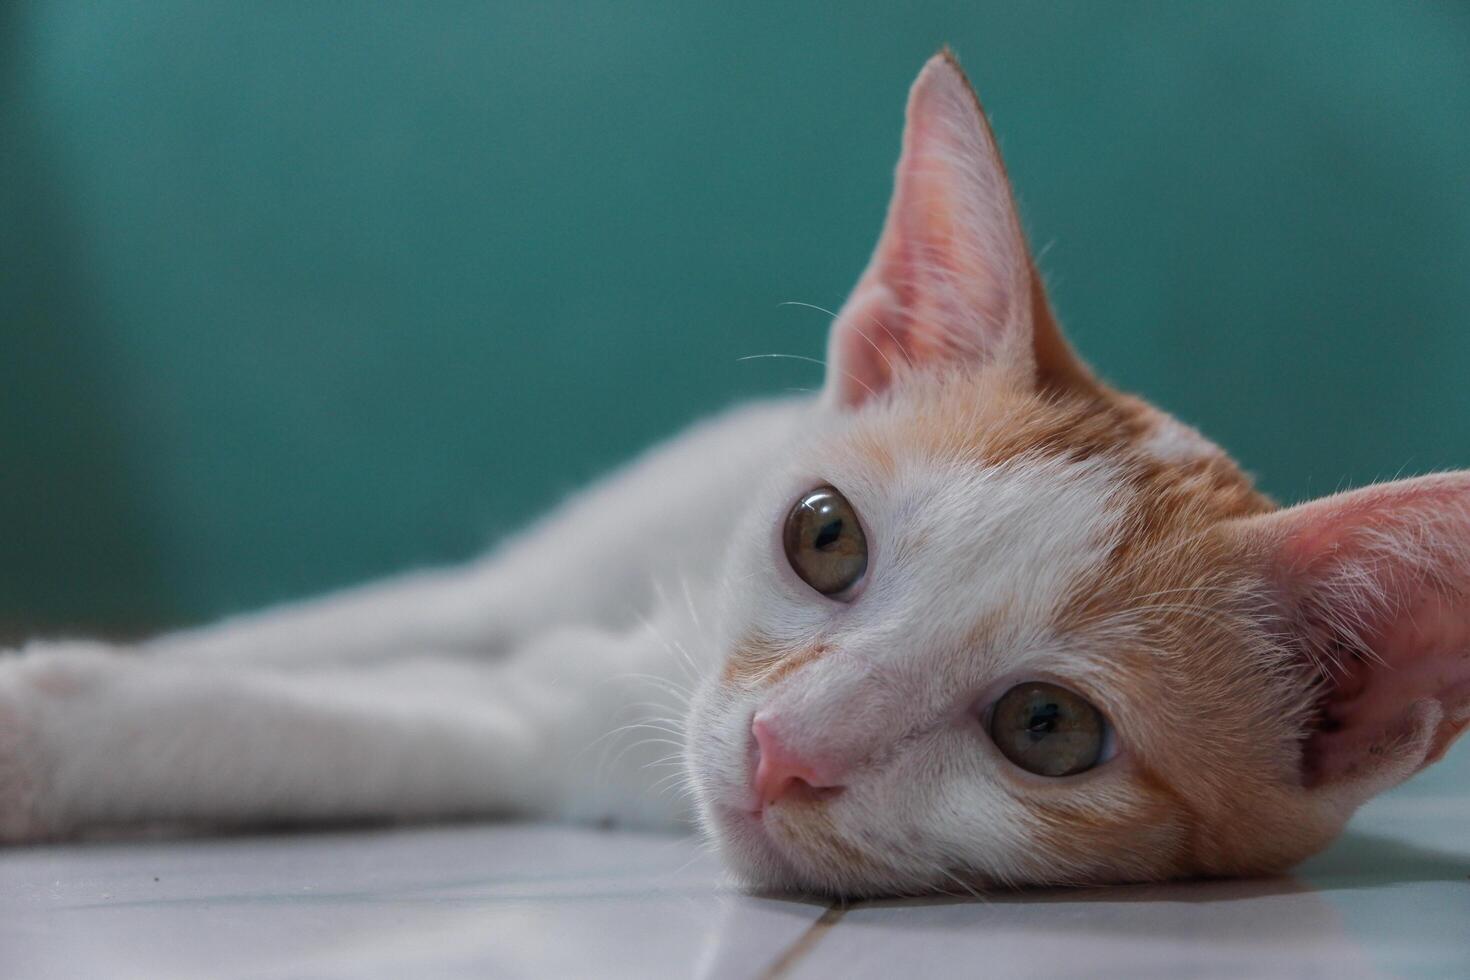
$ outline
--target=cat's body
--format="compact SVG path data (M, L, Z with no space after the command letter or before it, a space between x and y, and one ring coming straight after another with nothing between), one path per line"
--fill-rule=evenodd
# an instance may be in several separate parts
M696 816L747 883L852 895L1011 883L1104 881L1279 870L1326 844L1361 802L1435 760L1470 719L1470 476L1455 474L1398 482L1280 512L1213 443L1162 413L1095 380L1059 335L1028 253L988 127L955 63L939 55L915 83L893 205L872 263L834 323L823 396L750 406L699 426L616 474L483 561L156 640L126 651L79 643L39 643L0 663L0 840L25 841L143 823L222 825L518 814L670 826Z

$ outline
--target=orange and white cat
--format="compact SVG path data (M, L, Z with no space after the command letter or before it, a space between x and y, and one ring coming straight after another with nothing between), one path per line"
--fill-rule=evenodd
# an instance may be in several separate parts
M701 425L609 478L483 560L123 648L41 641L0 660L0 840L26 842L146 824L206 826L515 814L667 826L696 817L739 878L751 886L853 896L1034 883L1102 882L1280 871L1329 843L1360 803L1436 761L1470 721L1470 472L1387 483L1281 511L1209 440L1159 411L1096 380L1060 335L1029 253L992 133L957 63L945 52L928 62L912 89L893 201L873 259L832 326L826 387L820 398L753 404Z

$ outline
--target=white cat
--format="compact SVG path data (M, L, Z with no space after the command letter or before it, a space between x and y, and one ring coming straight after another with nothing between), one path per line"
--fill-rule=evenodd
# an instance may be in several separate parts
M753 887L858 895L1046 882L1089 882L1278 871L1327 844L1359 803L1437 759L1470 720L1470 475L1459 473L1378 486L1283 511L1259 494L1224 453L1193 430L1094 379L1059 334L1028 251L992 135L958 64L945 52L930 60L912 89L895 194L874 258L833 325L823 396L749 406L702 425L625 468L482 561L126 647L40 641L0 660L0 841L26 842L143 824L229 825L519 814L664 826L697 817L738 876Z

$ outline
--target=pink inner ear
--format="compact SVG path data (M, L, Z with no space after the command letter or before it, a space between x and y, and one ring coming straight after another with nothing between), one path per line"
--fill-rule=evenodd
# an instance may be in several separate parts
M1457 472L1367 488L1251 520L1272 541L1279 577L1293 607L1304 647L1320 665L1321 685L1318 720L1303 749L1303 777L1310 786L1398 773L1398 779L1438 759L1470 721L1470 474Z
M1412 708L1425 699L1439 704L1445 712L1423 764L1437 761L1470 722L1470 612L1462 602L1431 594L1412 606L1398 609L1377 629L1370 642L1374 654L1345 654L1334 669L1329 669L1319 728L1308 741L1304 763L1309 784L1333 782L1350 776L1374 757L1390 751L1394 742L1410 735Z
M995 358L1003 349L1029 353L1029 259L1001 160L977 101L953 58L942 53L928 62L911 90L901 156L885 226L870 263L833 325L829 354L829 392L838 404L853 406L890 386L899 370L950 361Z

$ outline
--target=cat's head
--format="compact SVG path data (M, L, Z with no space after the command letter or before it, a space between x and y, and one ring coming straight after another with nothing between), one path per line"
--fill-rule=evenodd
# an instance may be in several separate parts
M913 87L893 200L874 258L833 325L823 405L753 504L732 555L719 630L727 659L691 711L688 760L704 822L729 863L751 886L856 895L964 889L992 884L1092 882L1280 870L1327 844L1361 802L1437 759L1470 718L1470 474L1404 480L1278 511L1220 449L1171 417L1097 382L1059 334L1026 245L992 133L958 65L945 53L928 63Z

